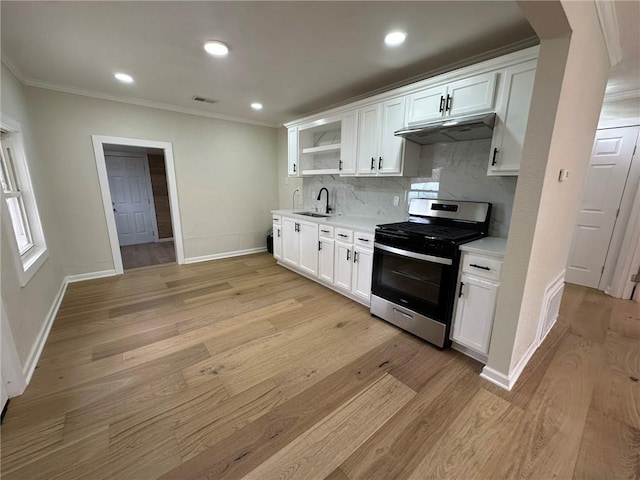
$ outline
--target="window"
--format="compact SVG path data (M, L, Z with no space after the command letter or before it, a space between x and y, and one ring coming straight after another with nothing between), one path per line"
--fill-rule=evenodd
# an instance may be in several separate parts
M13 247L16 265L21 285L24 286L47 258L47 251L26 159L20 125L3 116L0 125L0 181L2 188L3 205L2 219L6 228L11 227L15 241Z

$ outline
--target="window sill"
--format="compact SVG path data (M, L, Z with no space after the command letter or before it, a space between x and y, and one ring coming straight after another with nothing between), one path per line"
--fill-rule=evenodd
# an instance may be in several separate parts
M25 287L48 258L48 249L45 247L41 247L35 246L25 255L16 259L16 263L20 284L21 287Z

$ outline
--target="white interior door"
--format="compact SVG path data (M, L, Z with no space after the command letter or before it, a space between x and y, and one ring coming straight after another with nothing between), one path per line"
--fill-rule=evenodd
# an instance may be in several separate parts
M148 175L146 158L142 156L118 156L106 154L105 158L116 226L120 246L154 242L153 223L151 213L151 206L152 196L148 186Z
M598 288L615 224L639 131L638 127L600 130L597 132L580 210L567 265L566 281L572 283L594 288Z

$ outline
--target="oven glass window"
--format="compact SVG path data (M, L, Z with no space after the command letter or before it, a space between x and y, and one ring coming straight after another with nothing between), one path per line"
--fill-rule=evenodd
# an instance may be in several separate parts
M443 276L443 265L399 256L395 255L391 255L383 253L381 258L380 281L381 286L398 292L404 295L425 301L432 304L437 305L439 300L441 283Z

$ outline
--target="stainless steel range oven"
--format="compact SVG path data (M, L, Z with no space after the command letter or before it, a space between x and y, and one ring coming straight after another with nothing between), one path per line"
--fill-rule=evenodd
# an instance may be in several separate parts
M486 235L490 216L491 204L474 202L460 202L425 199L412 199L409 209L410 218L408 222L381 225L377 227L375 236L371 307L372 314L398 326L440 347L448 346L460 254L459 245Z

